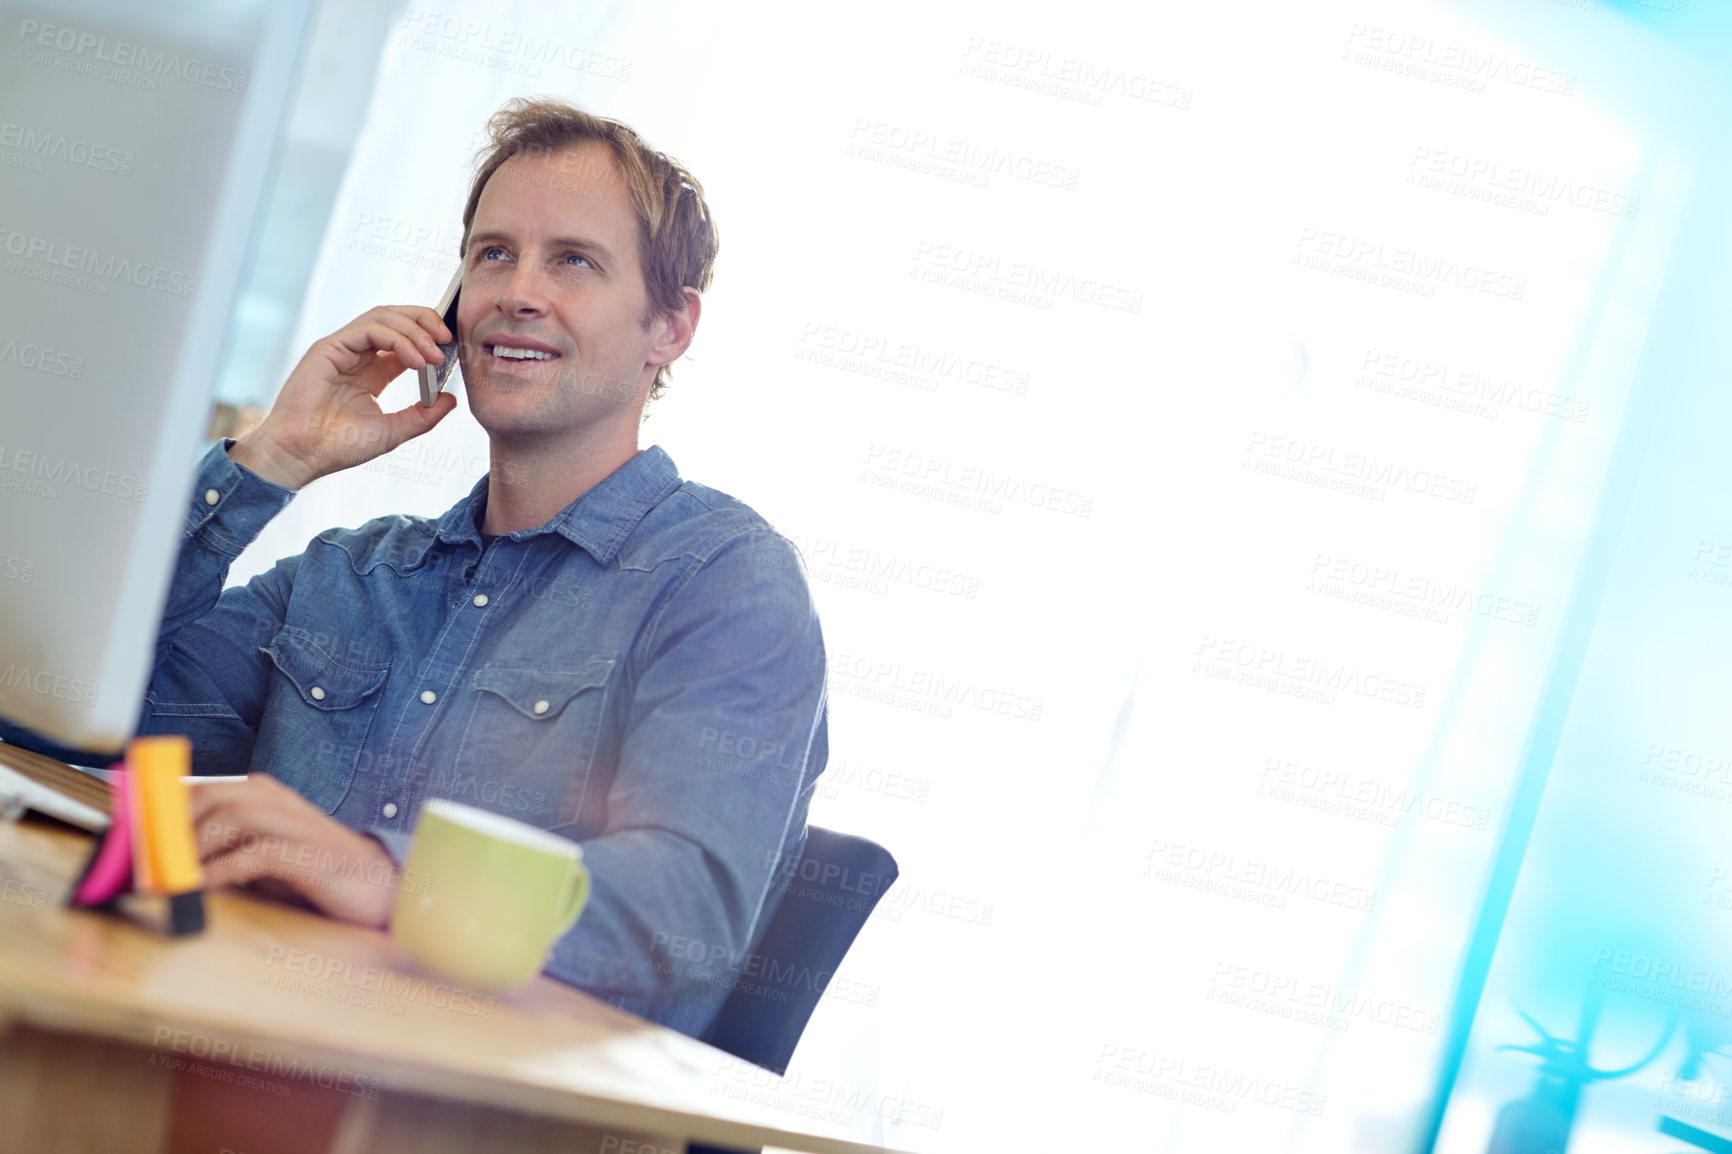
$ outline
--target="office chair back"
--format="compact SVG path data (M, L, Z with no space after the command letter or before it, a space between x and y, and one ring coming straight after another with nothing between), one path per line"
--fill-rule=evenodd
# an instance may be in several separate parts
M898 876L898 864L886 849L867 839L809 826L804 852L796 867L779 871L766 904L779 900L748 964L702 1040L740 1058L782 1075L822 993L878 901Z

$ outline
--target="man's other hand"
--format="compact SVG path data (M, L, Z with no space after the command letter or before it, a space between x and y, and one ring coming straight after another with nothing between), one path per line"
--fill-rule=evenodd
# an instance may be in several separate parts
M192 785L193 822L208 889L267 879L290 889L333 918L375 927L387 925L394 902L399 877L390 857L375 839L352 831L311 804L290 787L266 775L255 774L240 782L216 782Z
M384 413L376 398L402 371L444 362L438 343L455 338L436 311L423 306L382 306L366 312L340 330L314 343L292 372L263 423L230 446L230 457L238 464L280 486L296 490L322 476L367 462L428 431L456 407L455 397L443 391L432 409L416 403L394 413Z

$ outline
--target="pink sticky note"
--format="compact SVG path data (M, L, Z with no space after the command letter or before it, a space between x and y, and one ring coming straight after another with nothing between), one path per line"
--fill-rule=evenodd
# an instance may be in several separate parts
M96 906L106 903L125 890L131 878L133 867L131 809L129 802L128 774L123 769L115 769L110 775L111 823L95 858L75 892L75 905Z

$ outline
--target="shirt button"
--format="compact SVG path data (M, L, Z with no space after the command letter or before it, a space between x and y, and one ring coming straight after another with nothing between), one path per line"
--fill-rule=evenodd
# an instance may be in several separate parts
M550 708L550 702L547 700L538 700L533 707L533 711L538 715L544 714L548 712Z
M396 804L391 802L386 802L382 808L382 813L385 818L394 818L398 812L398 808Z
M309 690L309 694L315 701L321 701L326 697L326 693L322 687L314 686Z
M423 703L431 705L435 703L437 699L436 693L431 690L424 690L420 695L420 699Z
M485 594L478 594L472 599L472 604L477 607L485 607L489 602L489 597Z
M206 491L203 496L205 503L209 506L215 506L220 502L221 496L218 490L213 488Z

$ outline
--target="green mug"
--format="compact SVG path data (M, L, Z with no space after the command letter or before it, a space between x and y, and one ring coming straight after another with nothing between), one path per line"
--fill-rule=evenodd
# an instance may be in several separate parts
M404 869L391 926L392 937L405 954L429 970L478 990L499 990L523 982L541 970L551 946L574 925L589 898L590 880L578 844L520 821L446 799L432 799L423 805Z

